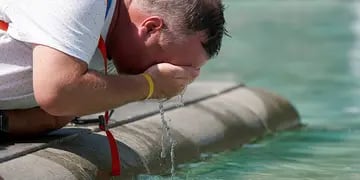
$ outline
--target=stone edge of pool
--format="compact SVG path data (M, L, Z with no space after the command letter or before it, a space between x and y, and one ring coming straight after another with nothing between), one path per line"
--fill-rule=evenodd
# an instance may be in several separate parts
M299 114L292 104L287 100L271 92L258 88L233 85L226 90L206 98L198 98L182 107L172 108L165 112L166 117L171 119L170 126L172 135L176 141L175 156L176 164L192 161L200 159L202 153L211 152L217 152L236 147L262 137L267 134L295 128L301 126ZM106 137L103 132L83 133L54 143L49 147L0 163L0 176L5 179L21 179L25 177L29 179L106 179L111 169L111 159ZM117 140L120 151L122 166L122 177L128 177L140 173L156 173L163 172L171 167L169 151L165 159L160 158L161 147L162 125L158 114L150 114L141 119L110 128Z

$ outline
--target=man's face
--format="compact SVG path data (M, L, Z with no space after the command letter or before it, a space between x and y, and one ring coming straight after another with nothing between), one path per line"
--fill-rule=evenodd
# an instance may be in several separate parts
M207 54L203 47L202 48L201 39L201 35L199 34L194 34L196 35L191 35L189 36L180 43L175 44L175 43L168 45L168 47L164 49L163 57L160 60L160 62L164 62L173 64L174 65L195 67L193 68L199 69L207 62L208 58Z
M157 48L157 46L151 45L144 45L134 49L138 49L135 52L129 49L126 53L122 53L121 58L125 61L113 61L120 73L133 74L137 74L143 72L151 66L155 64L162 63L169 63L174 65L183 66L190 66L199 69L208 61L208 57L206 52L202 46L201 41L201 34L189 35L185 40L180 43L170 43L162 48ZM128 53L131 51L132 53Z

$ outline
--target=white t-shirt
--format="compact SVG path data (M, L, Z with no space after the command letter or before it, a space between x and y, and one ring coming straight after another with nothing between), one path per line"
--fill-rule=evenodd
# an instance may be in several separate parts
M103 59L97 47L100 34L106 39L107 34L116 4L115 0L111 4L107 18L105 20L106 6L105 0L4 0L0 0L0 19L9 23L9 28L7 32L0 30L0 109L18 109L29 108L38 106L34 98L32 82L32 48L31 43L45 45L54 48L88 63L90 69L99 70L103 70Z

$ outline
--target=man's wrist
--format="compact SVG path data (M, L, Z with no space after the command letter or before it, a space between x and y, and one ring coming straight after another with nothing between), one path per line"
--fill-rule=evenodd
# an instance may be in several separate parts
M154 82L150 74L146 73L144 73L142 74L147 81L148 83L148 94L145 99L150 99L153 95L155 86L154 88Z

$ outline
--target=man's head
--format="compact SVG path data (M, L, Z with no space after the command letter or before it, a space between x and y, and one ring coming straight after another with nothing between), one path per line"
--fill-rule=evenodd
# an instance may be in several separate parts
M222 37L226 32L224 27L225 21L223 12L224 8L221 0L124 0L123 8L119 8L120 14L114 32L118 33L114 38L112 45L113 45L111 54L118 71L126 73L140 73L147 69L151 65L162 62L166 62L183 66L192 66L199 69L208 59L218 54L221 46Z

